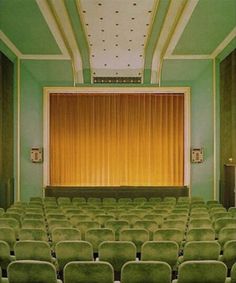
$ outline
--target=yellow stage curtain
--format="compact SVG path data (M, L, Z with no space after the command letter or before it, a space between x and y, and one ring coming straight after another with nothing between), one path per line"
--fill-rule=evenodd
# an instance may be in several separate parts
M87 94L50 94L50 185L55 186L182 186L184 182L184 94L178 94Z

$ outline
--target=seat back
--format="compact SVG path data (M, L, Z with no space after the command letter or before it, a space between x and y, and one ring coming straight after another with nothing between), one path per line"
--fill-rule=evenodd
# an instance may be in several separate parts
M236 223L235 219L228 217L226 218L221 218L217 219L214 223L214 227L217 235L218 235L221 229L224 228L236 228Z
M231 283L236 283L236 263L234 263L231 269L230 278L231 276Z
M85 241L61 241L56 244L55 249L56 256L58 264L59 271L61 272L67 263L71 262L72 261L93 261L93 249L91 244Z
M179 251L179 247L177 243L173 241L148 241L143 244L141 251L141 260L144 261L163 261L169 264L172 268L176 265L178 257Z
M51 251L50 247L48 243L43 241L37 241L28 240L24 241L20 241L16 242L14 250L15 250L15 254L16 260L31 260L46 261L51 262L52 260Z
M56 243L60 242L58 241L73 240L81 240L81 235L79 230L75 228L56 228L52 230L52 239L53 247L55 247Z
M76 226L80 231L81 235L81 239L84 240L85 240L85 234L87 231L88 230L94 228L94 229L96 228L100 228L100 226L98 222L89 220L90 221L82 221L78 222Z
M140 220L135 222L133 227L136 228L147 229L145 230L149 231L149 240L152 240L153 238L153 234L158 228L158 224L153 220Z
M131 261L133 262L128 262L123 265L121 272L121 282L124 283L142 283L146 282L151 283L171 283L171 270L170 266L166 263L165 262L153 261Z
M9 246L11 251L15 250L14 249L14 245L16 241L16 237L15 232L13 228L6 227L2 227L1 229L0 227L0 240L7 242Z
M141 252L141 247L144 242L149 241L149 232L145 229L133 228L129 228L131 229L125 229L121 230L120 235L120 240L123 241L130 241L134 243L136 247L138 253Z
M184 261L195 260L218 260L220 253L221 248L218 242L214 241L194 241L190 242L187 242L185 246L184 245L183 259Z
M236 261L236 240L231 240L227 242L226 242L223 249L223 255L221 259L227 266L230 269Z
M173 241L180 245L183 240L184 236L184 231L176 228L161 228L154 232L153 239L155 241Z
M63 282L66 283L92 283L113 283L114 281L114 272L112 266L107 262L103 262L99 261L93 262L82 261L80 262L76 261L73 262L73 261L65 265L64 272L64 278Z
M178 278L177 282L180 283L225 283L227 272L227 268L224 263L223 263L219 261L205 260L203 261L191 261L183 262L179 267Z
M113 241L115 240L115 236L114 232L110 229L106 228L91 228L93 229L88 229L86 233L85 234L85 240L91 243L92 244L94 253L97 253L98 251L98 246L104 241Z
M218 240L221 245L222 249L223 248L225 243L230 240L236 240L236 228L229 228L225 227L227 228L223 228L219 231Z
M33 283L31 282L38 283L57 283L56 270L52 263L42 261L22 260L18 260L20 261L15 261L11 263L8 267L8 277L9 283Z
M19 240L27 240L44 241L48 241L48 239L47 232L45 230L38 228L30 229L32 228L22 228L19 232Z
M109 220L105 223L105 227L113 230L115 234L115 240L119 240L120 232L121 230L126 228L130 228L129 222L125 220Z
M10 255L10 249L8 244L4 241L0 241L0 268L4 269L5 270L6 270L9 263L15 259ZM1 279L0 281L1 283Z
M215 231L211 228L191 228L187 233L186 237L186 241L211 241L215 240Z
M105 241L100 244L98 250L99 260L109 262L113 267L114 271L119 272L120 272L122 267L126 262L130 261L134 261L136 257L136 247L132 242L124 241Z

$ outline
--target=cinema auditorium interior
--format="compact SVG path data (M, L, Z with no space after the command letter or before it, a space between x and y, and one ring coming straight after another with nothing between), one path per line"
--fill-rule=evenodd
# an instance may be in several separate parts
M0 282L5 283L236 283L236 0L0 0Z

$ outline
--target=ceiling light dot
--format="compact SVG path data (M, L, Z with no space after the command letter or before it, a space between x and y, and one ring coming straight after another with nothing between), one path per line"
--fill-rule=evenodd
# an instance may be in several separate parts
M132 42L132 39L129 39L129 42Z
M114 73L117 75L118 75L118 72Z
M90 44L90 46L93 46L93 44Z
M129 67L130 67L130 64L126 65Z
M131 32L133 32L133 29L130 29Z
M120 56L116 55L116 59L117 58Z
M94 75L96 75L96 72L93 72Z
M104 29L102 29L101 32L104 32Z
M147 26L149 26L148 22L146 25Z
M103 51L106 51L106 49L103 49Z
M107 64L104 64L104 66L107 66Z
M87 24L86 22L86 26L89 26L88 22Z
M141 44L141 46L144 46L144 44Z
M102 16L100 19L101 20L103 20Z
M92 57L95 57L94 53L93 55L92 53Z
M86 10L83 10L83 13L86 13Z
M90 33L89 35L88 33L88 37L91 37Z
M117 10L114 12L117 14L120 12Z
M118 33L117 35L116 33L115 37L119 37Z
M135 20L135 18L133 17L130 19Z
M151 9L150 11L149 9L148 13L152 13Z
M143 35L143 37L146 37L146 35Z
M142 57L144 55L140 54L139 57Z
M116 26L119 26L118 22L117 24L116 22Z
M115 44L115 46L118 46L118 44Z
M130 47L128 50L129 51L131 51Z
M133 5L134 6L136 6L138 4L134 2Z
M104 38L102 41L103 42L105 42Z

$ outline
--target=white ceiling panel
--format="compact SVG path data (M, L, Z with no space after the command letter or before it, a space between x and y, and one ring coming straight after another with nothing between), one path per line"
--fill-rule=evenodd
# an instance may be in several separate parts
M144 52L147 39L151 28L152 20L157 4L157 0L99 0L78 0L79 2L81 12L81 16L88 41L90 50L90 61L93 76L138 76L142 75L144 64Z

